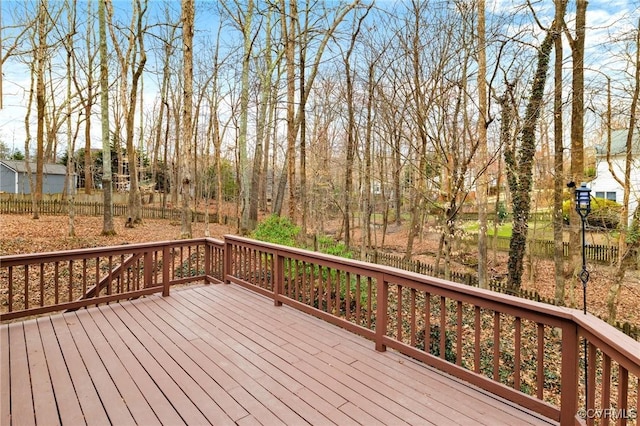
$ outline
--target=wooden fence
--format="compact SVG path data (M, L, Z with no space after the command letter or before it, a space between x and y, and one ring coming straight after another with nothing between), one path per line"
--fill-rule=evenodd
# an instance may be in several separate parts
M156 219L181 220L182 209L147 206L142 206L142 215L143 219ZM33 214L33 204L31 200L22 200L9 199L5 200L0 200L0 214ZM40 214L45 215L68 215L69 211L69 201L51 200L40 202ZM75 214L79 216L102 216L104 213L103 203L99 202L75 202L74 205ZM113 215L116 217L126 217L128 213L128 206L125 204L113 204ZM200 212L192 211L192 222L205 222L205 212ZM221 223L233 225L237 220L226 215L221 216ZM209 212L210 222L217 222L217 213Z
M402 257L374 250L366 252L361 259L369 262L401 269L425 275L442 278L444 274L442 269L437 272L433 265L417 260L409 260ZM554 299L541 296L537 291L521 289L515 290L508 287L506 280L490 279L489 285L489 289L501 293L515 296L552 305L557 305ZM459 283L475 287L479 287L478 276L470 273L464 273L452 271L450 280ZM629 322L622 323L618 321L614 326L621 331L640 342L640 326L630 324Z
M617 246L597 244L586 244L585 249L586 257L588 261L595 262L602 264L612 264L617 261L619 250ZM543 240L528 240L528 248L533 257L553 259L555 254L555 241ZM510 243L510 237L501 236L495 237L490 236L487 239L489 249L494 249L499 251L508 252ZM478 242L477 234L470 234L464 237L463 242L475 246ZM640 263L640 253L635 249L631 256L635 261L630 265L637 270ZM563 254L564 258L569 258L569 242L563 242Z

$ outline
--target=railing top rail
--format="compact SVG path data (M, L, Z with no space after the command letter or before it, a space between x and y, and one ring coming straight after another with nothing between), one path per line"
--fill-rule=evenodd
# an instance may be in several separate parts
M585 335L590 342L595 343L598 348L621 364L625 368L640 378L640 343L595 316L578 311L573 316L573 320L580 328L580 332Z

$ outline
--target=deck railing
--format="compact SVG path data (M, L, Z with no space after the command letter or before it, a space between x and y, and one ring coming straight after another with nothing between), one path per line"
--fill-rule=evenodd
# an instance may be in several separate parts
M572 309L547 305L398 269L291 248L268 244L229 235L225 239L225 281L239 284L272 298L276 305L287 304L375 341L376 350L392 348L564 424L608 424L614 418L617 424L638 424L640 375L640 344L594 316ZM584 383L583 338L588 340L587 387ZM588 403L585 407L585 387Z
M6 320L58 310L72 309L160 292L168 296L170 286L196 281L236 283L273 299L276 305L286 304L373 340L377 350L394 349L478 386L565 425L582 424L609 424L613 418L616 424L638 425L640 374L640 344L597 318L572 309L547 305L394 268L226 235L224 242L211 239L200 239L143 244L32 255L6 256L0 258L1 319ZM585 384L582 340L587 339L587 379Z
M222 241L199 239L159 242L43 253L4 256L0 257L0 320L7 320L63 310L69 310L118 300L135 298L155 293L169 294L170 286L205 280L209 282L223 280L223 266Z

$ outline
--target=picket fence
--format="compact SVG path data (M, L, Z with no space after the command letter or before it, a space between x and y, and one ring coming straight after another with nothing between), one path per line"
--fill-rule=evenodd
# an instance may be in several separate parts
M143 219L152 219L181 220L182 213L182 209L160 207L146 206L142 205L142 215ZM33 214L33 204L30 200L0 199L0 214ZM69 205L68 201L53 200L41 201L40 208L40 214L45 215L69 215ZM74 207L75 215L82 216L102 216L104 213L103 203L99 202L75 202ZM113 213L114 217L126 217L128 213L128 206L125 204L113 204ZM205 223L205 212L192 211L192 221ZM222 215L220 223L231 225L235 224L237 220L226 215ZM217 212L209 212L209 222L217 222Z

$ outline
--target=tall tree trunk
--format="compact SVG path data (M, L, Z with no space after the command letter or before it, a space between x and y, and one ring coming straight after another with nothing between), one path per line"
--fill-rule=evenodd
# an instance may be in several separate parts
M146 54L144 46L144 36L143 19L146 8L146 1L144 7L139 0L135 0L134 12L136 15L136 21L135 32L130 39L130 43L134 45L132 59L132 74L131 87L128 99L123 100L129 106L126 109L126 137L127 155L129 159L129 187L128 210L129 220L136 225L142 222L141 201L141 196L139 187L138 172L139 164L138 157L138 153L134 144L134 122L137 103L138 91L138 85L141 79L143 70L146 63ZM140 57L137 66L135 64L136 52L139 48Z
M572 180L579 186L584 179L584 152L583 148L584 128L584 53L586 18L587 0L576 0L576 33L573 39L567 33L572 53L572 80L571 145L571 170ZM576 303L574 285L579 282L579 273L581 269L580 244L580 219L575 209L575 201L572 196L570 210L570 235L569 242L570 262L573 272L573 278L569 290L570 303L573 307Z
M194 15L194 0L182 0L182 7L183 51L184 78L181 140L182 138L180 160L182 176L181 186L182 198L181 233L181 238L192 238L191 195L193 185L191 172L192 148L193 143L192 138L192 109L193 87L193 53Z
M244 43L242 65L240 104L240 120L238 140L239 170L240 176L240 190L241 210L240 233L246 235L250 231L255 228L255 223L250 223L250 204L251 190L250 186L251 170L249 167L247 155L247 138L249 91L249 79L252 39L251 28L253 9L253 0L249 0L247 4L247 9L244 15L244 22L242 26L242 30Z
M39 219L43 188L44 150L45 88L45 74L46 35L47 7L46 0L40 0L39 4L38 19L38 43L36 51L37 72L36 79L36 99L37 129L36 140L37 144L36 157L36 180L35 187L30 188L34 198L33 219Z
M479 113L477 127L479 150L479 165L484 168L488 163L487 134L488 116L487 106L486 71L485 10L485 0L479 0L477 5L478 13L477 47L478 53L478 101ZM488 273L487 236L487 207L488 185L488 174L485 169L479 178L478 190L476 194L477 199L479 227L478 242L478 280L480 288L488 288Z
M375 64L373 62L369 64L368 77L368 92L366 108L366 125L364 145L364 173L363 193L364 195L362 213L363 218L362 231L362 249L367 251L371 246L371 216L373 212L372 199L372 189L371 177L373 172L372 167L372 150L373 106L375 86L374 80L375 74Z
M553 220L554 250L555 284L555 302L559 305L564 304L565 294L564 259L564 239L563 234L564 220L562 211L564 180L564 159L562 103L563 75L562 69L563 57L562 38L558 36L555 40L554 81L555 85L554 91L554 185ZM556 0L556 21L560 22L564 17L567 0Z
M98 1L99 28L100 71L101 105L101 124L102 138L103 160L103 173L102 177L103 193L103 226L102 235L115 235L115 231L113 219L112 184L111 161L111 152L109 128L109 109L108 92L109 88L108 79L108 70L107 66L108 62L106 38L106 27L105 6L104 1Z
M513 222L508 264L508 285L511 290L518 291L521 286L526 248L531 199L531 191L533 180L532 169L536 146L535 134L541 110L551 51L558 32L556 28L547 32L545 38L538 52L538 60L530 97L526 108L524 123L521 135L521 144L516 157L515 147L513 145L505 149L505 161L509 185L513 199ZM561 23L554 23L555 26Z
M71 7L68 16L69 31L65 39L65 46L67 53L67 74L66 78L67 86L67 120L67 168L66 173L68 200L68 237L75 237L75 196L76 192L75 175L75 164L74 147L75 141L73 137L72 126L72 107L71 103L72 75L72 63L74 40L76 30L75 26L77 5L76 0L72 0Z

